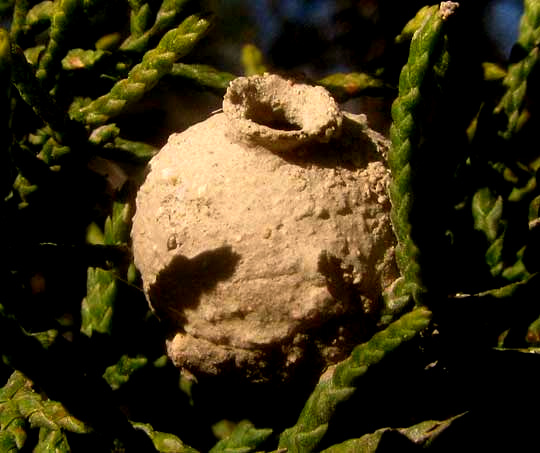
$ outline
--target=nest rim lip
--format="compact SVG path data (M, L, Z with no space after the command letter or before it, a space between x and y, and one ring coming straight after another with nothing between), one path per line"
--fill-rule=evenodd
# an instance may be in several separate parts
M239 77L231 81L223 100L223 111L230 123L229 128L232 136L239 141L246 143L265 146L272 150L288 150L304 143L313 141L325 143L338 134L341 128L343 118L339 107L328 91L322 87L309 85L276 75L267 74L244 77Z

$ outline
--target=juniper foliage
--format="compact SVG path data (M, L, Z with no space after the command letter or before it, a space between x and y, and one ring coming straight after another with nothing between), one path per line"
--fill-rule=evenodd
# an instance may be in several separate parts
M249 413L238 413L243 395L230 392L233 382L216 389L178 373L163 354L164 335L157 319L147 308L128 245L134 195L145 164L156 152L156 142L139 138L131 126L141 105L163 86L190 87L222 95L235 74L185 59L207 35L214 18L186 1L17 0L0 2L0 14L10 30L0 29L0 172L2 242L0 318L0 378L0 450L5 451L158 451L162 452L343 451L403 451L422 447L434 451L519 449L528 446L539 420L526 409L535 400L527 379L539 372L540 308L536 295L540 290L540 191L537 181L540 159L536 137L538 126L538 58L540 34L540 0L526 0L518 39L508 65L483 60L468 33L480 20L468 3L447 2L421 8L397 35L389 55L401 68L399 78L389 65L368 73L332 74L318 81L341 102L356 97L384 96L393 98L390 154L392 217L400 277L386 292L371 332L348 358L304 384L306 400L297 402L278 385L278 406L262 392L255 392ZM257 47L247 44L239 57L247 75L274 70ZM217 438L212 437L212 426L230 426Z

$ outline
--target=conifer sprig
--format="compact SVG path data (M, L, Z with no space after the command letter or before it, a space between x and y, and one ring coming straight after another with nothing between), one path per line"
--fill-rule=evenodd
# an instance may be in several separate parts
M12 104L11 99L11 92L12 88L11 81L11 57L9 33L6 30L0 29L0 121L0 195L3 200L6 197L10 190L11 185L15 176L12 171L9 152L12 144L12 134L10 129Z
M507 118L507 125L505 130L501 132L502 137L508 140L517 132L519 131L528 118L529 113L524 106L528 85L528 80L533 70L537 65L539 60L540 28L540 1L536 0L526 0L524 3L524 12L520 24L520 31L517 44L525 55L521 60L510 65L503 83L507 89L501 101L495 110L495 114L504 111Z
M419 198L416 193L420 188L419 180L422 176L417 168L422 164L419 156L422 140L421 132L422 106L426 93L425 82L434 63L443 34L443 26L446 19L454 10L457 4L450 2L443 2L440 7L435 5L423 13L423 24L414 34L411 42L408 60L401 73L399 80L399 94L392 106L392 117L393 121L390 132L392 144L389 154L389 165L392 172L392 181L390 187L390 194L392 205L392 223L398 242L396 249L396 260L402 275L402 281L394 287L397 291L392 294L392 298L406 298L412 295L417 303L422 303L423 295L427 292L420 263L421 248L418 235L415 236L415 214L424 209L432 209L428 206L421 206Z
M258 447L271 435L272 431L271 429L257 429L249 420L243 420L236 425L228 437L221 440L211 449L209 453L248 453L258 451Z
M54 6L49 34L49 40L46 48L40 60L36 75L37 79L41 81L44 87L51 88L51 82L61 66L61 62L70 47L69 38L70 32L72 33L76 23L76 17L82 8L82 0L56 0Z
M534 47L540 45L540 1L536 0L524 0L524 10L520 24L520 31L517 43L522 46L525 50L530 51Z
M15 44L11 43L12 83L18 91L21 97L48 126L57 142L66 144L71 143L78 142L81 137L84 137L84 132L78 124L71 120L68 116L57 104L52 97L43 87L41 82L34 74L34 69L31 64L27 61L23 51Z
M24 36L28 28L27 23L27 15L31 7L31 3L30 0L16 0L14 7L10 31L11 38L13 42L19 45L21 44L21 40Z
M122 44L120 48L124 51L141 53L146 51L151 40L153 38L167 30L174 25L177 18L187 0L164 0L161 5L157 14L154 24L149 28L147 26L150 19L150 8L148 3L140 4L142 2L130 2L132 7L131 18L131 27L132 33Z
M304 407L295 426L281 433L279 446L287 449L289 453L300 452L309 452L317 449L327 430L331 419L335 412L338 404L350 398L354 393L358 384L358 380L368 371L370 367L380 362L385 356L413 338L421 331L427 327L432 313L423 307L406 314L383 330L377 333L367 342L356 347L349 358L335 366L332 370L328 370L322 377Z
M167 32L155 49L146 52L141 62L132 68L126 79L121 80L115 84L109 93L98 98L86 106L72 112L73 118L92 127L96 127L104 124L124 111L126 107L141 99L144 94L155 86L163 76L169 73L177 60L190 51L193 47L203 36L208 29L210 24L209 20L203 16L192 15L186 19L176 28Z
M19 451L24 447L27 437L27 422L33 428L39 428L39 441L34 451L69 451L65 435L65 431L82 434L92 431L89 427L71 415L60 403L46 399L32 388L34 384L20 372L15 370L4 387L0 388L0 448L2 452Z
M214 91L222 95L224 94L230 81L237 77L233 74L226 72L219 71L212 67L207 65L197 64L193 64L175 63L171 71L171 76L185 78L190 80L200 86Z

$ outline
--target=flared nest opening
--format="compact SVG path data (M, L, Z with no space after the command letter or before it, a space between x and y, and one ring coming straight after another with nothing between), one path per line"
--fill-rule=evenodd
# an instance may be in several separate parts
M241 77L232 81L224 98L223 109L229 120L229 135L235 140L253 145L262 146L274 151L285 151L310 142L327 142L339 132L342 121L342 115L335 101L324 88L294 82L276 75L262 75L264 76Z

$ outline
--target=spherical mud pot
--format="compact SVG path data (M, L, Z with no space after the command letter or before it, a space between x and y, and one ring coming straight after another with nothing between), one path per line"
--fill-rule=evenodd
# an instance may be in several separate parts
M164 148L152 159L147 177L138 194L132 232L135 263L142 275L145 293L154 311L172 327L167 344L168 355L176 365L197 375L237 374L252 381L290 378L299 366L322 366L344 358L358 338L365 318L376 309L382 290L397 277L393 255L393 241L386 188L389 175L383 159L388 142L368 127L365 116L343 113L324 89L296 83L269 74L233 80L224 100L223 111L181 133L172 135Z

